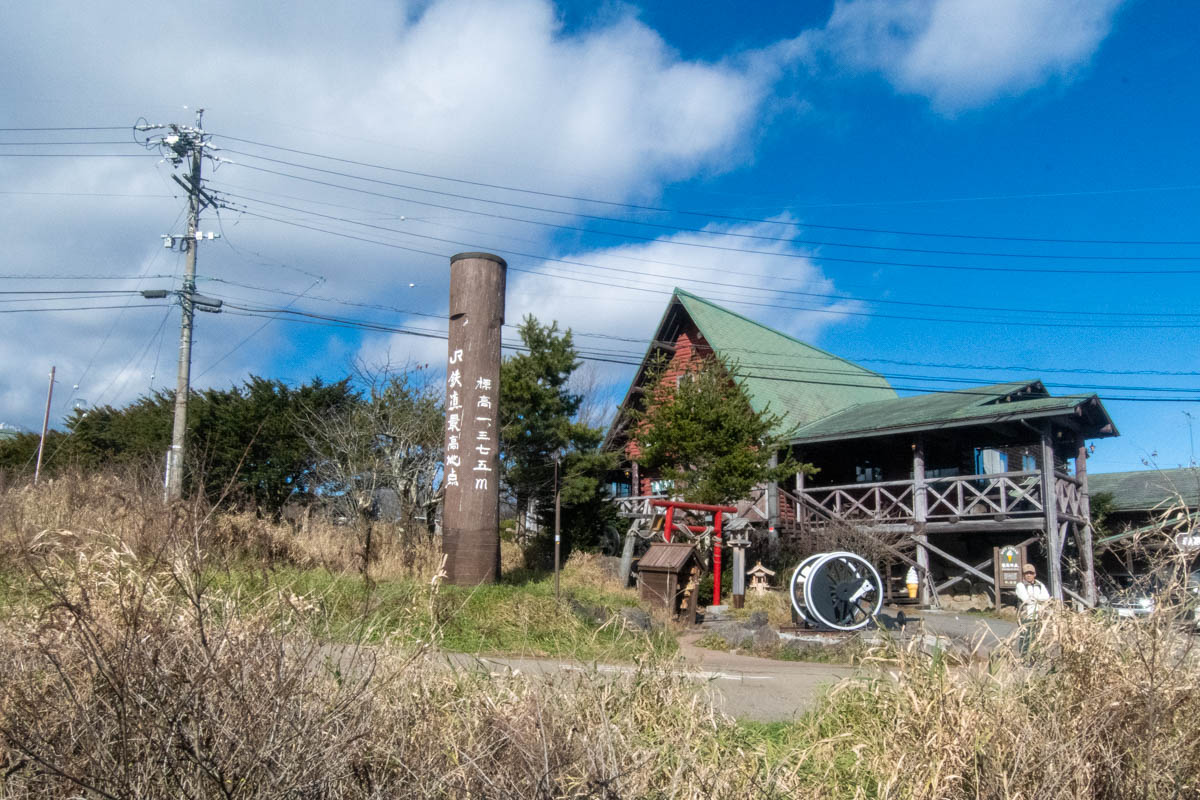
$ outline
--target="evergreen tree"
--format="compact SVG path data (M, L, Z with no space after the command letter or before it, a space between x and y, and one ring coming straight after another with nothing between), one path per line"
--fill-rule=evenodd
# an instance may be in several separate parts
M686 501L710 504L728 504L747 497L755 486L766 481L781 480L796 472L797 466L790 458L773 468L769 461L782 445L771 433L780 420L768 411L755 412L745 392L720 362L711 357L679 378L677 385L659 366L647 392L647 407L636 415L637 440L641 451L639 461L644 467L673 482Z
M252 377L241 386L193 393L188 414L189 491L199 488L209 496L276 516L287 499L311 494L310 475L314 457L303 435L301 411L331 416L346 406L359 402L347 379L326 385L319 379L295 388L276 380ZM48 437L44 469L53 472L69 466L92 470L109 466L148 465L160 468L171 439L174 393L161 391L142 397L123 408L107 406L76 410L66 421L67 431ZM22 439L8 448L0 448L0 466L17 467L27 443Z
M559 456L564 516L577 520L581 509L603 499L605 472L611 468L612 457L597 450L603 433L575 420L583 398L570 390L569 380L580 363L570 330L560 332L556 322L544 327L532 316L526 316L518 331L529 352L507 358L501 366L500 408L502 477L518 511L518 536L525 537L524 514L531 505L543 522L552 519L554 492L554 459Z

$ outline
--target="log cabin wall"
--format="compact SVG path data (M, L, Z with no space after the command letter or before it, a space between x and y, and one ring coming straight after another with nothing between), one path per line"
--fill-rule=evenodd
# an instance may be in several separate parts
M674 348L664 370L665 379L668 384L676 383L686 374L697 369L704 360L713 356L713 350L693 322L686 320L674 341L669 343ZM643 469L638 471L638 480L634 495L652 495L652 484L658 477ZM635 439L631 439L626 446L626 454L630 461L636 461L641 454Z

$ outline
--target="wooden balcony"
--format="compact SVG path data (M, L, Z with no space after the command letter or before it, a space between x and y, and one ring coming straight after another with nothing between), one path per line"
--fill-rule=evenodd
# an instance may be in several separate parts
M961 525L965 528L982 525L1026 529L1042 527L1046 517L1046 479L1040 470L932 478L924 480L925 522L929 528L940 529ZM785 494L786 515L793 517L800 526L841 521L853 524L908 527L918 522L918 486L914 480L904 480L806 488L798 495ZM1055 472L1052 476L1052 498L1058 519L1083 521L1081 481L1066 474Z
M928 530L1043 529L1046 518L1046 476L1039 470L998 473L932 478L924 480L924 521ZM783 527L804 527L843 523L910 530L917 522L919 487L912 479L805 488L797 494L780 489L779 496L779 517ZM1058 519L1083 523L1081 480L1057 471L1051 475L1051 497ZM737 515L757 525L769 522L766 487L757 487L747 499L739 502ZM651 501L666 498L665 494L615 498L619 516L626 518L653 517Z

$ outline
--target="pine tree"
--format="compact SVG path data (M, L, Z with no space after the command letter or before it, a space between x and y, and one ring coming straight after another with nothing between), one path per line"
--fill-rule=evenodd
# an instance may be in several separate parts
M728 504L747 497L755 486L766 481L780 480L796 472L797 466L790 458L772 468L770 461L783 444L771 433L780 420L768 410L756 412L745 392L720 362L711 358L684 374L677 384L660 367L647 392L648 406L636 415L637 440L641 451L639 462L648 470L657 471L663 479L672 480L686 501L710 504Z

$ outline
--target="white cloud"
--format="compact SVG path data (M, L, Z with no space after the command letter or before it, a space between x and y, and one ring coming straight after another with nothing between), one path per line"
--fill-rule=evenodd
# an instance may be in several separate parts
M845 63L856 68L881 71L899 91L928 96L935 108L946 113L980 105L1001 96L1018 94L1056 79L1069 79L1090 60L1112 27L1113 19L1123 0L839 0L822 37L825 45Z
M847 320L847 313L859 310L860 303L821 296L835 294L835 286L800 248L790 243L731 239L720 234L779 237L781 227L768 223L708 226L705 233L683 233L648 243L609 248L562 256L578 265L545 262L534 269L563 276L551 279L527 273L509 273L507 319L516 324L526 314L532 314L544 323L556 320L582 334L594 333L633 341L579 336L578 346L611 350L640 359L659 321L674 287L682 288L803 340L812 341L831 325ZM601 373L617 380L628 377L632 369L610 368ZM731 253L711 247L747 247L760 253Z
M280 9L221 0L207 4L200 18L185 18L155 3L111 0L82 7L65 0L9 8L0 36L0 86L9 125L121 125L143 115L155 122L191 122L183 103L207 106L205 125L210 131L423 172L616 200L653 198L671 180L732 169L745 162L759 110L770 91L776 58L746 55L722 64L685 60L631 13L610 15L601 26L565 34L550 0L404 2L368 0L338 11L318 0L300 0ZM143 195L142 199L5 195L0 201L0 234L10 243L0 273L136 275L155 257L152 273L179 273L180 265L162 256L158 235L179 230L180 198L167 166L148 160L0 160L0 180L10 192L96 192ZM438 313L445 310L447 263L443 260L225 213L225 240L200 251L201 292L280 307L295 298L207 281L213 277L300 293L312 280L297 269L329 278L311 294ZM157 348L155 311L0 314L0 421L37 426L49 363L60 365L55 418L62 418L73 383L83 381L76 395L120 404L147 390ZM277 209L265 213L440 253L511 245L532 254L551 252L551 231L526 224L339 191L230 166L205 172L213 188L257 197L320 210L442 240L416 239ZM275 322L226 359L216 362L263 321L226 314L198 318L194 363L199 385L227 385L250 372L306 378L320 370L336 373L355 333ZM417 187L529 202L531 197L414 176L373 174ZM506 212L480 201L428 196L415 189L376 187L388 193L469 209ZM173 374L178 313L166 325L155 387ZM359 318L379 312L300 299L298 307ZM126 131L62 134L66 139L121 139ZM439 349L402 340L416 359ZM509 210L508 214L570 223L570 218ZM37 282L36 287L75 288L86 282ZM227 158L255 163L230 151L249 147L225 141ZM576 203L545 199L560 210L578 210Z

